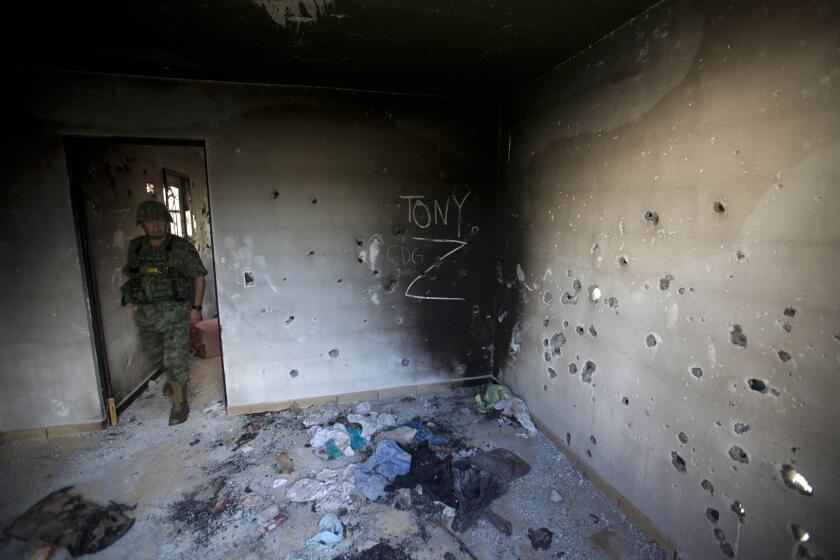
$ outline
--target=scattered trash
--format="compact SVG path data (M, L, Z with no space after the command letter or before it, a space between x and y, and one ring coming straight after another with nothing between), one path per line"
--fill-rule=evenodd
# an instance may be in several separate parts
M262 505L264 501L265 501L263 497L256 493L252 492L246 494L237 500L237 505L243 508L249 508Z
M366 415L358 414L351 414L347 416L348 422L362 426L361 437L368 441L379 431L396 425L396 418L393 414L385 413L382 414L370 413Z
M342 469L324 469L314 477L301 479L296 482L286 491L286 498L293 502L305 502L314 501L316 511L335 511L340 508L351 504L351 496L355 488L354 471L357 465L349 465Z
M364 415L369 413L371 409L371 404L368 402L360 402L354 407L354 411L356 414L360 414Z
M413 428L415 431L415 438L418 443L421 443L427 441L433 445L443 445L447 443L449 439L447 436L440 434L436 434L430 431L429 429L421 420L417 419L403 425Z
M329 402L321 405L313 406L303 419L303 425L308 428L317 425L326 425L331 424L337 420L341 412L337 404L333 402Z
M275 519L280 514L279 507L275 504L271 504L263 510L257 515L257 520L261 523L266 523Z
M334 557L332 560L412 560L412 557L402 550L389 545L388 543L381 542L371 547L360 551L354 554L346 554Z
M500 401L511 398L513 395L510 390L506 386L498 384L489 384L485 391L484 398L482 399L481 395L476 395L474 401L477 409L481 412L487 412L488 409Z
M67 549L54 544L46 544L42 545L39 545L26 556L26 560L70 560L72 557Z
M294 470L294 463L290 456L286 452L282 452L275 455L275 467L278 472L282 474L291 474Z
M521 399L517 397L513 397L497 402L494 406L495 409L501 411L502 415L515 418L529 434L536 435L538 431L531 419L526 403Z
M272 530L284 524L287 518L281 516L268 522L264 523L262 527L263 529L263 533L266 534Z
M454 518L456 514L456 509L442 502L435 500L434 504L442 506L442 513L445 517L450 518Z
M284 478L278 478L273 481L272 487L276 489L281 487L287 484L288 483L288 479Z
M552 489L549 496L550 501L554 503L559 503L563 502L563 498L556 489Z
M378 433L375 439L378 441L386 440L392 440L403 445L410 445L415 439L417 432L417 430L409 426L402 426Z
M101 506L70 493L71 485L50 494L31 507L3 531L6 535L26 540L36 540L65 548L74 556L94 553L104 549L119 539L132 528L135 521L123 513L134 508L112 502L107 506Z
M244 446L249 442L253 440L258 436L258 432L253 431L249 431L244 433L237 438L235 442L234 446L232 450L237 451Z
M546 550L550 547L553 537L553 532L552 532L546 528L541 528L536 530L528 529L528 536L534 549L539 550L541 549Z
M361 435L363 429L350 426L345 428L350 436L350 443L351 449L355 451L359 451L363 449L367 446L367 442Z
M309 429L310 441L310 446L316 450L324 450L330 458L334 458L342 456L354 456L355 454L351 446L351 437L344 425L340 423L335 423L330 428L326 428L319 426L313 426Z
M307 547L314 550L327 550L333 548L343 540L344 532L343 525L336 515L332 513L327 513L321 519L319 523L319 532L305 541Z
M206 413L223 410L222 409L224 408L224 403L220 400L213 404L204 408L202 412Z
M254 451L254 448L247 444L242 446L239 450L242 454L247 454Z
M374 501L385 493L385 488L396 476L408 474L411 468L411 455L401 449L397 443L392 440L384 440L379 442L373 455L366 461L356 467L355 472L356 488L369 500Z
M226 507L228 502L228 496L224 496L218 500L214 506L213 511L215 513L220 513L224 511Z

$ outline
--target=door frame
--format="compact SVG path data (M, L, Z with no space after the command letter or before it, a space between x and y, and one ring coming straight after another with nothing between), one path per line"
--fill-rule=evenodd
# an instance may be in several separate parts
M62 139L70 191L71 203L78 253L80 257L84 288L88 303L87 309L91 333L94 363L97 370L103 410L107 422L109 415L109 400L114 397L105 341L105 336L98 293L96 276L85 205L84 188L84 178L76 176L71 163L82 144L96 143L111 144L127 144L161 146L182 146L199 147L204 150L204 170L208 193L208 213L212 216L209 198L209 180L207 176L207 151L205 139L131 137L90 135L63 135ZM116 413L121 413L147 388L148 380L154 378L162 371L158 369L120 402L116 409ZM215 248L211 218L210 225L210 234L214 265L215 268ZM222 366L222 379L223 387L225 380L224 369ZM216 281L213 287L218 295Z

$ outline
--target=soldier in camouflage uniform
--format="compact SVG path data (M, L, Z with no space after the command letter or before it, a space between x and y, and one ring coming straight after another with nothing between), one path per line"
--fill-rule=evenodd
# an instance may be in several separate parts
M162 362L168 378L164 393L171 387L172 407L169 420L171 426L185 421L189 412L186 386L189 374L188 328L201 319L202 302L204 294L206 270L194 246L184 238L168 233L168 222L172 221L168 210L161 202L150 200L141 203L137 210L137 224L143 227L145 235L132 239L129 245L127 263L123 270L129 279L122 287L123 304L133 304L143 346L154 362Z

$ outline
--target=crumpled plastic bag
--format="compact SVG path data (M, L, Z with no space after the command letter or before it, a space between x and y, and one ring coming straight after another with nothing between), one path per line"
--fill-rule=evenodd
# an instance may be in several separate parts
M511 397L496 403L493 407L504 415L510 417L515 418L528 434L532 435L536 435L538 431L531 418L526 404L521 398L515 397Z
M514 397L510 390L510 389L503 385L497 384L489 384L485 391L484 398L482 399L481 395L476 395L474 399L476 407L480 412L487 412L488 409L499 402Z
M393 414L385 413L381 414L371 413L366 415L358 414L349 414L347 417L348 422L361 425L362 427L361 437L368 441L378 432L387 427L392 427L396 425L396 418Z
M333 548L343 540L344 532L343 525L336 515L332 513L327 513L321 519L319 523L319 532L306 540L306 546L313 550L327 550Z
M286 491L286 498L293 502L304 502L315 501L316 511L334 511L351 504L351 496L355 487L354 470L357 465L349 465L342 469L324 469L312 478L306 478L299 480Z
M309 429L310 441L310 446L316 450L326 449L329 441L334 442L327 451L328 456L333 448L337 449L342 455L351 456L355 455L351 442L351 435L343 424L337 423L328 428L318 426L313 426Z

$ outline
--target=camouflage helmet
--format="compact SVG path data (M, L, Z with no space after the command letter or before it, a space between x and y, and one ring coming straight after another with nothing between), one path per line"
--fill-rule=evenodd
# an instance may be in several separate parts
M167 208L162 202L155 200L148 200L143 202L138 206L136 214L136 222L139 226L143 222L156 221L173 222L172 218Z

